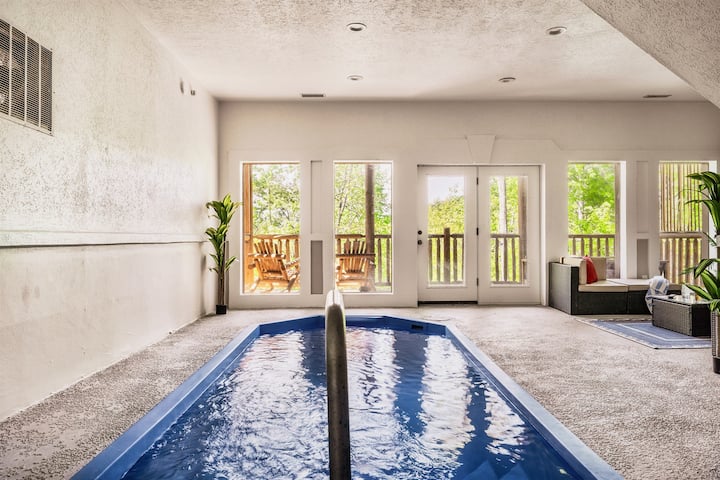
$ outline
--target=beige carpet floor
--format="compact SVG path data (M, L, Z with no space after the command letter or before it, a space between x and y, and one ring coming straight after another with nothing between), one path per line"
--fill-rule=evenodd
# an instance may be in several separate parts
M712 373L710 349L678 350L655 350L588 325L559 311L543 307L427 306L403 309L352 309L348 313L384 313L454 324L568 428L628 480L720 479L720 376ZM67 478L93 457L226 344L246 326L260 322L319 314L320 310L253 310L203 318L139 353L0 423L0 479L44 479Z

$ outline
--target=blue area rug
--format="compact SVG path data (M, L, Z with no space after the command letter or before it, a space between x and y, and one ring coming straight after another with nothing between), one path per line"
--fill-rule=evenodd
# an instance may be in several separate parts
M693 337L655 326L649 321L623 321L619 320L609 321L604 320L579 318L580 321L601 329L655 349L678 349L701 348L710 348L711 345L709 337Z

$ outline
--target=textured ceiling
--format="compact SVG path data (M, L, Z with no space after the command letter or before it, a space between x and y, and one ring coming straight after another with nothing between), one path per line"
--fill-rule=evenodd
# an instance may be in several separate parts
M300 93L325 93L328 99L355 100L641 100L644 94L672 94L671 100L705 100L688 85L603 20L579 0L359 0L283 0L263 1L223 0L122 0L123 4L191 71L195 81L219 99L300 99ZM353 33L345 26L353 21L367 24L366 31ZM558 25L568 27L565 35L549 36L544 31ZM513 83L499 83L499 77L517 77ZM348 81L349 75L363 75L362 81Z
M590 7L620 30L630 39L686 81L715 105L720 107L720 0L582 0Z

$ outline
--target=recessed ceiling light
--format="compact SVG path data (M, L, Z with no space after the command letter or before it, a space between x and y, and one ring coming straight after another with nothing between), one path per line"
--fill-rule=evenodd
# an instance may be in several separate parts
M643 98L648 99L657 99L668 98L672 96L671 94L646 94L648 95L644 95Z
M324 98L326 94L322 93L302 93L299 95L303 98Z
M360 75L351 75L346 78L349 80L354 81L358 81L363 80L364 77Z
M346 26L349 31L354 32L359 32L364 31L367 27L365 24L357 22L352 22L354 23L350 23Z
M562 34L566 32L567 28L563 26L557 26L549 28L546 30L546 34L552 36L557 36Z
M514 77L503 77L498 80L498 81L502 83L510 83L515 81L517 79Z

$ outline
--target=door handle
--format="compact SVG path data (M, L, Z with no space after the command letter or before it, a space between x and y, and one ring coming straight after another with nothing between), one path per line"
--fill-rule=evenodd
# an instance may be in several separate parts
M417 242L418 245L422 245L422 240L420 239L418 239Z

